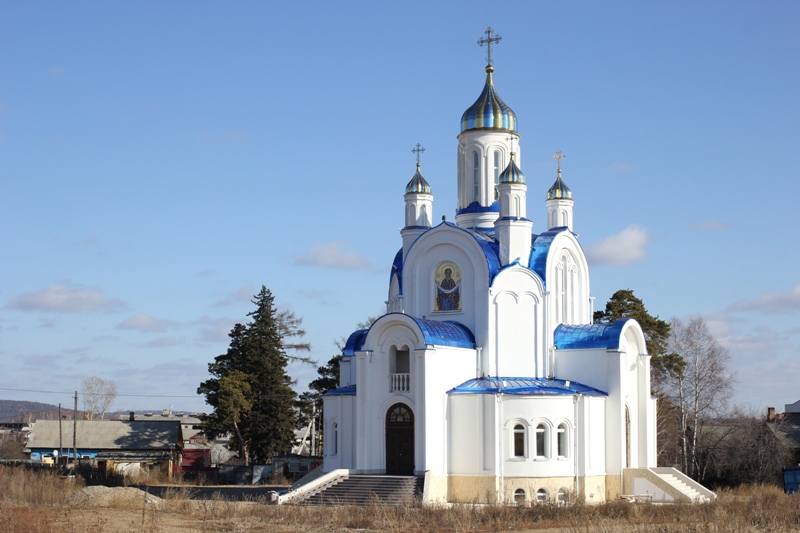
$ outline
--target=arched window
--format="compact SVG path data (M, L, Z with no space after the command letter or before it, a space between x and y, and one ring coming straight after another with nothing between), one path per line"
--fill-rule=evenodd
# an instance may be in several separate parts
M332 451L331 455L338 455L338 423L334 422L331 427L332 439Z
M547 503L549 500L549 498L547 490L543 488L541 488L537 491L536 496L536 502L539 503Z
M493 162L494 180L494 184L497 185L499 181L499 176L501 172L500 165L500 151L496 150L493 154Z
M525 429L522 424L518 424L514 426L513 433L514 453L514 457L519 457L517 458L525 457Z
M473 155L473 201L480 202L480 157L478 152L474 150Z
M539 459L547 457L547 428L545 424L541 423L536 426L536 438L535 440L536 444L535 457Z
M568 503L569 499L569 489L563 487L558 490L557 497L557 503L560 504L564 504Z
M526 496L525 490L520 488L521 489L516 489L514 493L514 501L516 505L523 505L525 504Z
M557 452L559 458L567 458L569 455L569 441L568 428L567 424L562 422L557 429Z

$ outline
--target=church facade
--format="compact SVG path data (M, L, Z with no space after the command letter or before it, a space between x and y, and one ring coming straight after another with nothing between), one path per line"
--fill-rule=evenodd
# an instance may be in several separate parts
M433 222L433 196L419 166L405 190L405 225L401 231L402 245L391 266L386 313L366 329L353 332L344 347L339 387L324 396L324 472L344 469L357 474L425 475L427 501L472 502L552 502L575 498L596 503L621 496L624 470L656 467L656 402L650 392L650 363L642 330L636 321L625 319L609 324L593 324L589 266L574 228L572 192L562 179L559 159L554 185L534 191L545 200L542 211L529 220L516 114L500 99L494 85L490 51L485 84L478 100L462 114L457 153L457 213L454 221ZM536 234L533 219L546 221Z

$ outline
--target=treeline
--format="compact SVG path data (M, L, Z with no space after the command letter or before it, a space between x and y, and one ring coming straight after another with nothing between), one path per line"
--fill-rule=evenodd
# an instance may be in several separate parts
M8 400L0 400L0 422L17 423L28 423L33 422L38 419L58 419L58 406L44 403L28 401ZM62 413L66 411L62 407ZM69 410L70 415L73 412Z

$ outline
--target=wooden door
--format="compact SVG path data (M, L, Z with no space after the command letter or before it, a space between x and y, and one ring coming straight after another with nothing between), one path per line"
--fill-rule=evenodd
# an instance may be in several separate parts
M386 475L413 475L415 466L414 455L414 426L413 413L405 404L395 404L387 411L385 440L386 444Z

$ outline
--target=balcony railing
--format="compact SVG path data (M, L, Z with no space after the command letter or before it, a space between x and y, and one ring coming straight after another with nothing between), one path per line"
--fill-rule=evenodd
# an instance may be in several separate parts
M391 392L410 392L410 373L395 373L391 375Z

